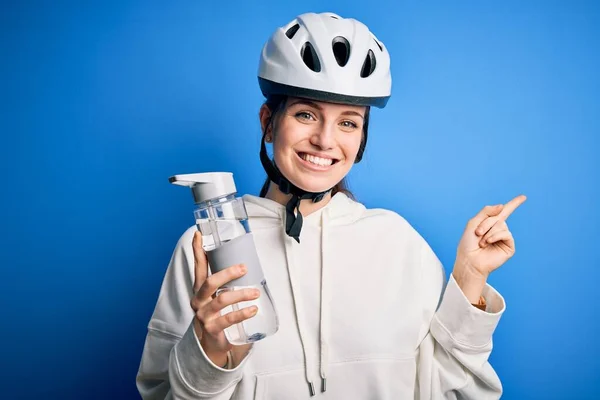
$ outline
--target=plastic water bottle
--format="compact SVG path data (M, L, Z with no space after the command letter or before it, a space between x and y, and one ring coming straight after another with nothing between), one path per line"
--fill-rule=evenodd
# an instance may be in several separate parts
M206 253L211 273L214 274L233 265L245 263L248 272L243 276L228 283L217 290L216 295L226 291L254 288L260 290L260 297L255 300L239 302L222 310L221 315L254 305L259 308L256 315L225 330L226 339L232 344L237 345L255 342L277 332L279 323L273 299L264 276L251 231L247 222L248 218L244 201L241 197L236 197L237 192L232 173L222 172L176 175L169 178L170 183L191 188L196 206L194 213L196 224L202 235L203 247Z

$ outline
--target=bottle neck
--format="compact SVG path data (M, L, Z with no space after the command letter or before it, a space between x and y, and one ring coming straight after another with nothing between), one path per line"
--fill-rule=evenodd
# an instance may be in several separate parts
M232 201L236 199L236 194L238 193L232 193L227 195L212 199L200 202L197 203L197 207L203 209L201 208L206 208L213 207L220 204Z

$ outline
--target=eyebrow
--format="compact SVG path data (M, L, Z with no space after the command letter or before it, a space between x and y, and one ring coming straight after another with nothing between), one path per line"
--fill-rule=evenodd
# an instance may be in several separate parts
M320 111L323 111L323 109L319 104L309 100L295 100L288 106L290 107L298 104L313 107ZM351 110L347 110L347 111L342 112L341 115L352 115L357 116L363 119L366 117L362 114L356 111Z
M351 111L349 110L341 113L341 115L354 115L359 117L363 119L366 117L360 113L355 111Z

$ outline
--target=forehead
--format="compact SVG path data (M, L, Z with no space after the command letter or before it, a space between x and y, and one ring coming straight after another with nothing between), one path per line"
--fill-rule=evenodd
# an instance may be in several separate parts
M305 98L295 97L289 97L287 102L287 106L290 107L300 105L307 105L318 109L324 112L339 113L350 111L353 111L358 113L364 115L366 108L365 106L360 106L327 102L314 100Z

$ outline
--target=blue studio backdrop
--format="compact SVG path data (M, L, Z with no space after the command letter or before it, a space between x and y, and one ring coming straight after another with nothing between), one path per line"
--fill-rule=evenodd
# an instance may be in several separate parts
M517 255L492 275L489 282L504 295L508 306L495 334L491 362L503 382L506 399L593 399L600 374L596 285L599 277L599 196L600 9L594 1L413 2L357 1L168 2L127 0L116 2L3 2L0 11L0 166L1 180L0 303L2 307L0 399L107 399L136 398L135 377L149 320L171 252L183 231L193 224L191 195L167 183L169 175L205 171L233 171L240 193L257 194L265 176L258 158L260 134L258 112L262 99L256 79L259 52L272 31L300 13L330 11L365 22L387 46L392 55L393 95L385 110L374 110L365 160L350 172L350 185L359 200L370 207L383 207L400 212L428 241L451 273L457 244L467 221L485 205L505 202L523 192L529 199L508 221L517 243Z

